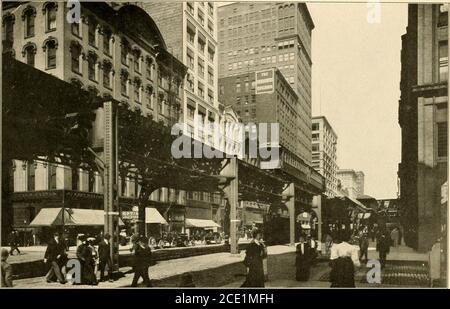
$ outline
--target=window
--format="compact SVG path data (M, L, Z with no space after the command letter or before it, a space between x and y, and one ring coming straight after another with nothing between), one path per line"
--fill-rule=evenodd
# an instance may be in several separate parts
M439 14L438 23L438 27L443 27L448 25L448 10L446 5L441 4L439 7Z
M4 35L4 40L10 42L11 44L14 40L14 34L13 30L14 22L14 16L12 15L8 15L3 18L3 23L4 29L3 27Z
M213 62L214 60L215 51L211 44L208 44L208 52L209 60Z
M112 36L112 33L110 29L106 28L103 32L103 49L105 54L110 55L111 55Z
M209 2L208 3L208 12L210 16L213 16L214 14L214 4Z
M33 162L27 164L27 190L30 191L34 191L35 189L35 163Z
M89 53L88 58L88 78L93 81L97 81L96 68L97 56L93 53Z
M319 151L319 145L315 144L316 145L312 145L312 151Z
M188 73L186 78L187 82L188 89L193 92L194 90L194 81L192 75L189 73Z
M437 125L437 151L438 157L447 157L448 155L447 150L448 136L447 131L448 123L446 122L438 122Z
M209 103L213 105L214 103L214 95L212 90L208 89L208 99Z
M188 111L188 116L190 119L194 119L195 111L195 106L191 105L192 104L196 105L195 104L195 102L192 103L187 105Z
M29 65L34 67L35 63L36 46L32 43L30 43L26 45L23 50L22 53L23 56L26 57L26 63Z
M82 52L81 47L81 45L77 42L73 41L70 48L71 56L72 71L76 73L81 73L81 65L80 67L81 62L80 60Z
M153 61L151 57L147 57L146 60L146 77L151 80L152 78L153 80Z
M57 167L54 165L49 163L48 166L48 175L49 180L48 182L49 186L49 190L56 190L57 188Z
M31 37L35 35L35 21L36 11L33 7L29 6L24 10L22 17L24 21L25 31L25 38Z
M210 85L214 85L214 74L213 69L212 67L208 67L208 82Z
M124 96L128 96L128 77L129 75L127 71L126 70L122 70L121 73L121 80L120 78L121 84L121 94Z
M53 3L48 3L44 5L44 10L46 17L46 29L47 31L51 31L56 30L56 15L57 7L56 3L51 2Z
M189 42L193 45L194 45L195 41L195 35L196 31L194 26L192 24L188 23L187 28L187 37Z
M204 67L204 61L202 59L198 58L198 73L199 73L201 78L203 79L204 77L204 72L205 74Z
M111 89L111 80L112 70L112 66L111 62L107 61L104 61L103 64L103 83L104 87Z
M204 23L204 15L199 9L198 12L198 20L199 22L203 27Z
M97 45L97 34L96 36L97 28L97 23L94 18L90 18L88 22L88 41L89 45L96 47Z
M122 40L121 49L121 60L122 64L128 66L128 55L130 47L130 46L127 40L123 39L125 40Z
M447 81L448 77L448 41L440 41L439 44L439 81Z
M81 30L82 24L81 19L79 23L74 22L71 24L71 28L72 34L78 37L81 37Z
M319 123L313 123L312 126L312 130L315 131L320 129Z
M193 52L189 49L187 49L187 53L188 67L192 69L193 71L194 67L194 61Z
M147 86L146 91L146 101L147 107L153 109L153 88L151 86Z
M141 83L140 79L136 78L135 77L134 84L134 99L137 103L141 103Z
M193 16L194 14L194 7L193 3L189 2L187 2L187 9Z
M88 175L88 191L91 192L95 192L95 173L91 171L90 171Z
M203 98L204 96L204 88L203 84L199 82L198 85L198 95Z
M198 37L198 49L202 55L205 51L206 41L200 34Z
M208 24L208 30L211 35L215 34L214 33L214 27L211 21L209 19Z
M47 69L51 69L56 68L56 52L57 46L56 39L47 39L44 44L44 51L46 54L46 67Z
M313 141L317 141L319 138L319 134L317 133L313 134L312 135L312 139Z
M240 93L241 91L241 84L239 83L237 84L236 85L236 93Z
M141 54L140 50L136 49L134 49L134 56L133 60L134 64L134 71L140 73L140 54Z

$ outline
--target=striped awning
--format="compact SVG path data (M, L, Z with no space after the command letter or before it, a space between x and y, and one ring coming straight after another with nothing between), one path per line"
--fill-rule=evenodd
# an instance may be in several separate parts
M36 226L34 227L45 226L104 226L105 214L104 210L88 209L64 208L64 212L62 208L44 208L40 210L40 211L30 224L30 226ZM119 217L119 225L125 225L120 218Z

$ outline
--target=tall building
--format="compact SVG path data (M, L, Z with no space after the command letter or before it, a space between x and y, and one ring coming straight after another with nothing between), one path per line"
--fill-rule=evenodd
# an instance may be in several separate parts
M140 7L133 5L110 5L104 2L81 2L81 23L69 23L66 18L69 9L63 2L11 2L2 4L3 36L3 53L10 53L18 60L91 92L96 95L121 101L157 121L162 121L169 125L179 120L180 107L184 101L184 80L187 69L184 64L170 53L176 49L170 49L153 19ZM103 191L102 178L99 173L38 160L32 163L15 160L13 167L13 210L12 227L23 233L32 233L29 224L41 209L68 205L72 208L103 209ZM223 202L220 194L205 192L186 192L169 188L161 188L152 193L149 204L158 208L167 219L171 231L184 231L186 217L209 220L214 219ZM119 178L119 202L122 213L131 214L129 218L121 217L128 227L133 225L136 201L141 189L134 175ZM98 111L94 131L94 145L101 145L103 115ZM214 52L205 52L205 70L216 62ZM208 88L216 89L217 78L211 82L205 81L205 98ZM226 111L222 120L232 120L237 117ZM206 4L205 16L215 15ZM214 94L214 109L218 95ZM201 111L201 104L196 105L196 110ZM209 25L210 16L204 22ZM214 41L208 36L208 44ZM208 45L209 51L215 46Z
M340 182L342 189L347 191L350 198L356 199L363 194L360 192L364 192L364 182L362 182L362 188L361 186L360 177L362 174L364 178L364 172L356 171L352 169L341 169L337 171L337 177Z
M326 185L326 189L325 193L328 197L332 197L336 196L338 183L337 178L337 172L338 168L337 163L337 135L325 116L312 117L312 167L322 175L325 179Z
M280 145L298 157L302 157L302 150L299 146L299 142L300 138L297 134L299 130L299 116L295 109L298 104L298 97L280 71L276 67L262 71L245 73L222 78L219 79L219 89L220 101L227 105L231 106L240 117L245 124L252 123L279 123L279 141Z
M406 244L421 251L428 251L440 235L442 207L440 207L441 185L447 181L448 145L448 14L446 5L430 4L409 4L408 9L408 24L406 33L402 36L400 97L399 106L399 121L402 137L402 153L398 171L398 175L400 179L400 210L403 226L405 230L405 240Z
M186 125L186 130L191 133L195 130L200 130L199 139L208 144L213 145L214 140L211 134L202 134L201 126L219 122L218 83L217 26L217 19L216 4L212 2L140 2L139 4L152 16L165 39L168 49L181 61L188 67L188 71L184 88L183 121Z
M307 163L311 165L311 35L314 25L306 4L302 3L277 3L273 2L261 3L237 2L218 7L219 59L219 78L226 77L233 75L241 75L256 71L268 69L275 67L279 70L298 96L298 103L295 111L298 115L299 157Z

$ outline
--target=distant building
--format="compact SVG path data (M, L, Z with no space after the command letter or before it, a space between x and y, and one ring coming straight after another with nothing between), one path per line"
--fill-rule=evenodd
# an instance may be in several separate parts
M358 198L358 197L363 194L360 193L361 187L360 188L361 183L360 178L361 180L361 174L362 174L364 178L364 173L350 169L342 169L337 171L337 177L341 182L342 189L347 190L348 192L348 196L354 199ZM362 186L364 186L364 182L362 182ZM364 190L362 187L362 191Z
M401 129L402 141L401 160L398 170L398 175L400 179L400 210L402 222L405 232L405 241L407 245L424 252L430 250L432 246L441 235L441 218L444 212L440 206L441 186L447 181L448 147L448 14L446 5L432 4L409 4L408 9L408 24L406 33L402 36L400 96L399 107L399 122Z
M301 157L307 164L311 164L311 69L312 65L311 54L311 36L314 24L308 9L306 3L280 2L234 2L218 8L218 29L219 61L219 78L228 77L232 75L241 76L250 72L269 69L275 67L279 70L298 97L298 103L293 107L293 112L298 114L298 119L295 126L299 128L296 133L296 137L300 142L298 146Z
M337 172L338 168L337 163L337 135L328 121L326 117L322 116L312 117L312 167L324 177L326 181L326 189L325 193L328 197L332 197L336 196L338 183L337 178Z
M357 177L357 181L356 179L357 185L357 192L358 196L360 196L364 195L364 184L365 174L361 171L357 171L356 173Z

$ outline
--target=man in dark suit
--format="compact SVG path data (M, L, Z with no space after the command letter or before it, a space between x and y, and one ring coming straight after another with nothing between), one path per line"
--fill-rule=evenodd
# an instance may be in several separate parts
M100 277L100 281L104 281L105 280L105 276L104 275L106 266L108 266L108 279L111 283L112 281L112 263L110 255L110 247L111 249L110 240L110 236L109 234L105 234L103 238L99 243L98 247L99 261Z
M53 282L56 275L57 280L62 284L66 284L66 281L62 274L61 269L63 262L67 259L66 246L64 242L61 238L59 233L55 233L53 238L48 244L44 257L44 263L49 263L50 269L46 276L46 282Z
M135 250L135 254L134 269L135 272L131 287L137 287L137 284L140 277L142 277L146 287L152 287L149 277L148 270L151 263L152 255L151 250L148 245L148 237L141 237Z

